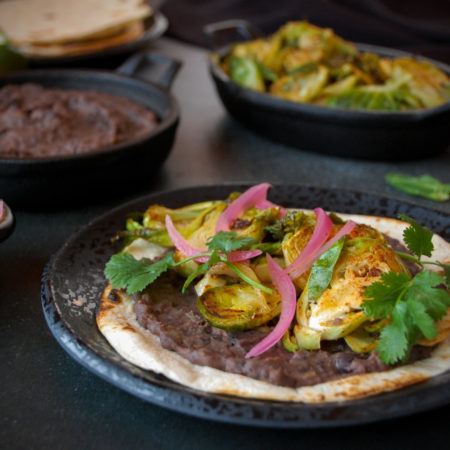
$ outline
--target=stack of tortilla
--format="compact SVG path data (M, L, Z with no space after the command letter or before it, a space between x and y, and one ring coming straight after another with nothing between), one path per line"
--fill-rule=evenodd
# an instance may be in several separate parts
M59 57L83 54L101 50L123 44L140 38L145 33L144 20L151 16L152 10L146 0L6 0L0 2L0 28L9 39L10 45L21 53L31 57Z

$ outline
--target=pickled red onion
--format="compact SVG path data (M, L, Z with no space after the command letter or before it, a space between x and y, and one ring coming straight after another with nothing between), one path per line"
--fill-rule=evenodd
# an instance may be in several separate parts
M315 208L314 212L316 216L316 225L312 237L299 255L285 270L289 273L295 271L299 267L303 267L305 261L310 259L316 252L327 240L332 230L333 223L326 213L322 208Z
M356 224L352 221L348 221L334 237L316 251L313 253L308 255L303 259L297 263L295 268L291 268L293 264L287 267L285 271L289 272L290 277L294 279L298 277L308 270L317 259L324 253L338 240L343 236L350 233Z
M204 253L207 251L193 246L186 240L182 236L176 229L169 215L166 215L165 219L165 223L167 231L175 247L184 255L189 258L194 256L198 254Z
M272 258L269 254L266 255L269 273L273 282L281 296L282 302L282 307L280 317L278 322L274 329L262 340L251 349L245 356L247 358L258 356L276 344L283 336L286 331L289 327L294 317L296 309L296 290L291 280L287 274Z
M226 208L219 218L216 227L216 232L221 231L230 231L231 226L236 219L248 209L255 206L259 209L266 209L270 207L279 207L275 205L267 200L267 190L272 186L268 183L261 183L250 188L243 193ZM282 207L280 210L283 217L286 212Z
M169 215L166 215L165 220L166 229L175 247L184 255L189 258L202 253L207 253L207 250L201 249L193 246L186 240L183 237L176 229ZM239 262L244 261L262 254L262 250L246 250L244 251L231 251L228 256L228 260L231 262ZM209 256L203 256L195 259L195 261L202 263L208 262Z

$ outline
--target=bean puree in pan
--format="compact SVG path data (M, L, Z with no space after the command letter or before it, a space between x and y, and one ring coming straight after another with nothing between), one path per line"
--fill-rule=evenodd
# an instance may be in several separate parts
M36 84L29 83L20 85L7 85L0 90L0 157L29 158L59 155L74 155L96 150L136 139L150 131L158 123L154 113L125 98L101 92L52 89L48 89Z

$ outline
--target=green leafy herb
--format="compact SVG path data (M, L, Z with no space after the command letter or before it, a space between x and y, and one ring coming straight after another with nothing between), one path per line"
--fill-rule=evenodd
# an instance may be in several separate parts
M235 232L225 232L221 231L207 241L208 247L208 252L199 254L175 263L172 252L157 262L153 262L146 258L137 261L131 254L125 252L113 255L106 265L104 273L107 278L111 280L111 284L113 288L124 288L130 294L141 291L156 280L160 275L169 269L183 264L200 257L208 256L208 261L199 266L186 280L183 286L182 292L184 292L194 279L204 273L211 267L220 262L227 264L239 277L248 283L270 294L273 292L271 289L255 281L248 277L234 264L228 261L228 254L232 251L245 249L255 243L255 239L247 237L241 237L237 238Z
M382 319L388 317L393 310L397 301L410 280L408 275L400 273L390 272L382 274L379 281L373 283L364 290L364 295L367 300L363 302L363 308L366 315L371 318L376 319Z
M411 226L405 229L403 233L404 241L410 251L419 257L419 259L424 255L430 257L434 249L434 244L433 246L432 239L433 235L432 231L422 226L412 219L407 216L402 214L399 218L409 223Z
M444 184L439 180L429 175L424 175L417 177L399 173L388 173L385 178L388 183L398 189L406 193L427 198L438 201L446 201L450 199L450 184Z
M236 232L229 232L219 231L218 233L207 240L208 250L212 251L216 250L220 252L229 253L229 252L242 249L247 248L256 242L256 239L249 237L236 237Z
M377 350L381 360L388 365L408 358L412 347L419 338L434 339L438 333L435 323L445 315L450 302L450 295L447 290L442 289L442 285L449 285L449 278L450 266L438 262L422 261L421 256L431 256L434 247L432 241L432 232L405 215L399 217L408 222L410 226L404 232L404 240L409 250L417 256L400 253L400 255L417 263L423 267L426 264L433 264L442 267L446 276L445 280L439 273L424 270L412 278L402 273L389 272L381 275L380 280L367 287L364 292L365 299L362 305L363 310L368 317L377 320L389 318L390 322L381 331L378 343Z
M113 255L106 265L105 270L105 276L111 280L111 284L113 288L125 288L128 294L131 294L142 290L148 285L152 283L163 273L174 265L173 254L170 253L156 263L146 258L137 261L131 254L125 252Z

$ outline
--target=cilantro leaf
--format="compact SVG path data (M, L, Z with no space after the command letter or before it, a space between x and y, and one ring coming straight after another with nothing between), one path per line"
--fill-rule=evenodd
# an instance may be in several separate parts
M256 242L256 239L249 237L236 237L236 232L229 232L219 231L217 234L211 237L207 240L208 250L212 251L216 250L220 252L228 253L232 251L239 250L248 247Z
M427 313L426 308L422 303L411 298L407 300L406 305L411 316L411 318L414 323L420 330L424 336L428 339L433 339L437 336L438 332L437 327L435 326L433 318Z
M392 364L398 361L407 359L414 344L420 338L433 339L439 334L435 323L445 315L450 304L450 294L444 289L439 288L445 279L436 272L424 271L419 273L411 280L406 274L391 272L381 275L381 280L367 287L364 293L366 300L362 303L362 307L367 316L375 319L388 318L392 319L391 323L385 326L380 334L377 350L381 360L387 364Z
M437 272L424 271L417 274L412 281L412 283L406 295L406 300L413 299L422 303L427 309L427 313L430 314L434 321L440 320L446 313L447 307L450 306L450 294L444 289L436 287L442 284L444 280Z
M381 332L378 344L376 348L382 362L386 364L393 364L404 357L407 353L409 348L409 344L405 322L406 309L404 303L399 303L392 311L392 322L383 328Z
M364 290L364 295L366 298L362 304L362 309L368 317L375 319L381 319L389 317L395 306L397 300L401 293L407 288L411 278L406 274L391 272L381 274L381 280L373 283Z
M419 260L423 254L430 257L434 249L434 246L432 242L432 238L433 234L432 231L422 226L414 220L403 214L398 217L401 219L408 222L411 226L405 229L403 233L404 242L405 242L409 250L419 257Z
M173 254L170 253L160 260L154 263L150 259L144 258L140 260L136 260L131 254L126 252L113 255L106 265L104 272L106 277L110 280L113 288L125 288L127 293L130 294L141 291L150 284L154 282L160 275L174 265Z

